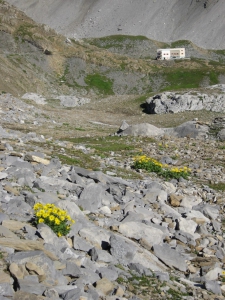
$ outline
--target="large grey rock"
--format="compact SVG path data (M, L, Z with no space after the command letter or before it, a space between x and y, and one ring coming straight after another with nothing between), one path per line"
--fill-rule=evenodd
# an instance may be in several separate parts
M142 276L144 275L145 276L152 276L153 274L152 272L141 264L137 263L130 263L128 266L130 270L132 270L136 272Z
M36 282L35 282L30 279L18 279L17 282L18 282L18 286L19 290L26 292L31 292L32 290L32 293L38 295L42 295L45 290L46 290L46 286L43 284Z
M202 202L202 199L199 197L192 196L190 195L185 195L182 199L180 203L180 206L183 207L189 208L192 209L192 207L197 205Z
M8 238L19 239L17 235L12 232L12 231L5 227L1 225L0 226L0 237L4 237Z
M83 98L75 96L71 96L61 95L62 96L57 96L59 97L55 98L60 100L60 104L65 107L74 107L83 105L90 102L90 99L86 98Z
M165 235L161 230L149 225L145 225L144 223L136 222L128 222L121 224L119 227L119 232L123 234L124 236L138 240L142 238L144 238L148 240L150 244L154 245L155 244L159 244L163 242L163 237L164 239Z
M84 238L90 243L94 246L98 247L99 249L103 248L102 249L108 248L110 236L112 234L106 230L102 228L97 227L92 225L93 226L83 228L79 231L79 235L83 238Z
M205 274L205 279L209 281L218 280L218 277L221 276L223 270L221 269L223 268L217 267L214 268L207 272L206 276Z
M220 141L225 141L225 129L223 129L219 131L217 135L217 137L218 137Z
M174 136L180 138L186 137L193 138L204 139L208 137L208 134L209 130L208 126L196 124L196 122L194 121L188 121L174 128L164 128L165 134L172 136Z
M24 264L28 262L31 262L35 264L41 268L45 273L47 279L51 281L57 280L58 275L54 267L53 261L49 258L41 251L25 251L21 252L18 252L14 254L9 255L7 259L10 263Z
M211 205L203 203L202 203L198 204L199 205L193 207L193 209L199 211L204 214L204 216L212 220L214 220L218 217L219 213L219 206L215 205Z
M66 267L67 268L63 269L63 275L66 275L74 277L78 277L82 274L81 270L74 262L70 261L69 261L67 262L66 263Z
M98 275L99 273L100 278L104 278L104 277L111 281L115 281L118 277L119 276L117 271L115 269L117 268L109 267L100 267L97 271Z
M113 184L115 185L128 186L132 186L132 183L129 182L121 178L116 177L107 175L100 171L89 171L83 168L79 167L74 167L75 172L79 175L88 178L93 179L95 183L101 182L102 184L107 185Z
M221 288L219 284L215 281L206 281L205 284L206 291L207 290L213 293L214 294L221 295Z
M164 245L154 245L154 254L169 267L173 267L181 271L185 272L187 267L185 260L185 259L180 253L173 249L167 244L162 244Z
M0 283L0 296L11 297L13 296L14 292L14 291L11 284L9 283Z
M188 220L184 218L180 218L178 221L179 226L179 230L183 231L184 232L188 233L192 235L194 235L195 232L197 227L197 223L192 220Z
M89 253L90 253L91 257L92 260L97 261L103 262L110 263L116 260L112 258L114 257L108 253L109 252L99 249L98 249L94 247L94 248L91 249Z
M167 266L161 262L159 260L156 256L149 251L148 250L139 248L135 253L132 260L130 262L137 264L143 265L146 268L151 270L152 271L157 271L164 272L168 270Z
M10 200L7 204L4 209L4 212L11 216L11 218L12 218L19 221L29 221L33 215L33 211L30 205L24 202L22 198L17 197L10 199Z
M126 265L130 262L131 262L137 250L137 246L132 242L125 238L121 236L115 235L111 235L110 239L110 243L111 249L110 247L110 252L114 258L116 258L121 264Z
M61 296L63 300L69 300L80 299L81 294L82 292L80 288L75 288L71 290L67 292L66 292L63 294Z
M93 248L93 244L92 246L91 243L88 242L84 239L78 236L73 236L73 247L75 250L79 250L87 252L92 248Z
M148 137L157 136L161 136L164 134L164 130L157 127L148 123L144 123L142 124L130 125L129 127L121 132L119 132L119 135L124 136L130 135L133 136L150 136Z
M103 199L107 197L106 190L100 184L90 183L90 184L86 186L80 196L78 203L84 210L88 210L92 212L94 212L98 210L102 205L102 203Z

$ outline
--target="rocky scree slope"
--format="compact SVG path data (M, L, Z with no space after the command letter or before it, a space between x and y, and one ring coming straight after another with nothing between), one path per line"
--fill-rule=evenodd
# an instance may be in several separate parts
M27 133L4 129L4 125L0 130L1 140L0 151L0 250L1 256L0 287L1 299L91 299L120 300L130 299L134 300L143 299L224 299L224 265L225 261L224 242L224 192L216 190L209 186L209 181L215 185L224 181L224 168L223 164L224 150L223 144L214 139L199 140L187 138L157 137L146 145L145 153L167 163L177 165L182 161L188 160L193 171L188 181L183 179L166 181L153 174L142 173L142 179L133 180L118 178L107 171L107 165L116 164L128 169L132 167L132 160L128 157L125 161L118 160L121 154L112 153L108 157L100 158L102 171L94 171L63 164L56 158L51 158L51 149L45 150L44 145L52 140L52 145L57 144L61 146L60 152L65 153L68 142L48 139L33 132ZM30 221L33 216L33 205L38 202L54 204L61 208L66 209L76 222L67 237L57 237L47 225L40 224L35 228ZM1 106L5 119L18 117L27 114L18 109L16 115ZM8 95L2 95L7 98L7 103L12 102L15 110L18 101ZM40 123L35 113L37 109L33 107L33 115L29 114L30 118ZM214 155L216 163L206 160ZM83 146L83 151L91 151Z
M134 35L142 35L155 40L160 40L164 42L169 42L186 39L191 41L204 48L221 49L225 48L225 33L224 17L225 9L223 0L207 0L207 8L204 9L204 1L189 0L185 1L175 0L170 0L152 1L144 0L140 1L128 0L121 1L117 0L111 1L97 0L93 1L85 0L77 1L49 0L47 4L44 0L37 1L33 0L8 0L8 2L16 6L25 12L37 22L46 24L67 36L75 38L99 37L117 34Z

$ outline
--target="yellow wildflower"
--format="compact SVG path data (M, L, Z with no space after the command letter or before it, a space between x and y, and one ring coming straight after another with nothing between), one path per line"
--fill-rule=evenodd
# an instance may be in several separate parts
M55 219L56 218L52 215L50 215L49 218L50 221L54 221Z
M71 217L68 215L66 216L67 220L71 221Z
M57 218L55 218L55 224L58 225L60 224L60 220Z
M43 217L42 219L41 217L38 222L41 223L45 222L44 221Z

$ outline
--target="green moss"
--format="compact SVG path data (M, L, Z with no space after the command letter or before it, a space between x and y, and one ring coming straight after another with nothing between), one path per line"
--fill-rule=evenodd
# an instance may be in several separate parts
M113 89L113 81L106 77L106 76L96 73L94 74L90 74L86 76L85 81L89 88L91 88L98 92L98 93L106 95L112 95L114 94Z

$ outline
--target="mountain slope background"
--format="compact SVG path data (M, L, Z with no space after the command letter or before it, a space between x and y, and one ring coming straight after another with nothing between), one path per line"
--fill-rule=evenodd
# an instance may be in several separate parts
M21 95L27 92L36 92L52 99L59 95L79 95L91 98L101 95L143 95L164 90L176 90L202 87L225 82L225 50L208 50L201 48L190 42L183 40L170 43L171 47L185 46L188 55L192 59L163 62L154 60L157 48L168 47L168 44L149 39L143 36L117 35L100 38L67 41L66 37L56 32L48 26L36 23L24 13L4 1L0 1L0 69L2 76L0 80L0 92L9 92L15 95Z
M170 42L183 39L189 40L204 48L217 49L225 49L225 5L224 0L208 0L206 9L204 6L205 0L162 0L158 1L154 0L112 0L80 0L76 1L72 0L13 0L8 0L8 2L16 6L37 22L46 24L57 31L69 37L78 38L99 37L117 34L130 35L143 35L149 38L166 42Z

